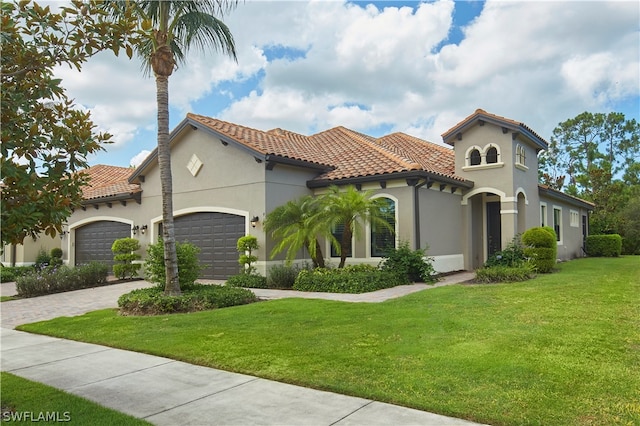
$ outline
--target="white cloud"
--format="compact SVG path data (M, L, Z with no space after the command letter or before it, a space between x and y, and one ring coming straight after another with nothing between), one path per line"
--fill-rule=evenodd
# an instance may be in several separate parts
M307 134L340 125L363 131L382 128L402 131L440 143L442 133L478 108L522 121L546 137L558 123L587 110L606 110L621 100L640 96L640 52L638 40L639 3L635 2L525 2L487 1L480 15L463 29L464 39L456 45L445 43L452 29L452 18L458 3L442 0L431 3L411 3L414 8L387 7L385 2L364 8L344 1L277 2L257 1L242 3L225 20L235 37L238 63L217 53L190 53L188 61L170 77L170 100L173 111L217 114L220 118L264 130L279 127ZM130 145L143 129L155 128L155 88L153 79L142 77L138 63L106 55L86 65L82 73L64 81L78 102L92 110L96 123L115 134L120 145ZM272 57L275 48L303 52L295 56ZM218 106L213 113L202 109L215 102ZM244 83L256 84L249 88Z
M151 151L146 150L142 150L142 151L135 155L130 161L130 166L137 167L148 157L151 152Z

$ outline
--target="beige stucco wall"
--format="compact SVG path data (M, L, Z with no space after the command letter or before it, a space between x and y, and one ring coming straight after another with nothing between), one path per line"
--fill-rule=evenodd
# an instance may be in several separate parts
M40 236L35 240L30 237L25 238L22 244L16 244L15 247L11 245L4 246L0 259L3 265L8 266L26 266L34 264L40 250L44 250L49 255L52 249L61 246L61 240L59 236L53 237L47 236L49 235L40 234Z

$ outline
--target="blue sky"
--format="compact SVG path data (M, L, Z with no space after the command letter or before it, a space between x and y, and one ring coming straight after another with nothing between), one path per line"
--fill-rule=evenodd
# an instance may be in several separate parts
M577 2L463 1L440 0L431 2L259 1L248 0L224 19L236 38L237 64L215 52L192 52L170 79L170 124L173 129L189 111L264 130L279 127L307 135L339 125L375 136L399 130L441 144L441 134L478 108L523 122L547 139L556 125L585 111L598 112L619 111L640 121L640 47L639 38L640 7L637 2ZM79 73L66 69L58 70L64 85L78 105L91 111L95 124L114 135L114 142L103 152L90 158L90 163L123 166L138 163L156 146L154 80L141 74L139 62L105 53L93 58Z

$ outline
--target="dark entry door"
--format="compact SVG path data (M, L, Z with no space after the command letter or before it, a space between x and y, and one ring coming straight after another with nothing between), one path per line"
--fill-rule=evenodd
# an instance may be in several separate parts
M486 202L487 220L487 243L488 255L490 256L501 250L501 223L500 208L501 210L500 202Z

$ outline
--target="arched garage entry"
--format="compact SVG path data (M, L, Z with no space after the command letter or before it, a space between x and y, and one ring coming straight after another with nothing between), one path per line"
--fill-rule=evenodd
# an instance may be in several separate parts
M238 239L245 235L246 217L233 214L216 212L199 212L174 217L175 238L177 242L189 242L200 248L199 260L204 267L199 276L205 279L218 279L223 280L239 273L238 254L236 248ZM162 235L161 227L158 235Z
M97 261L109 265L111 270L114 255L111 248L115 239L131 237L131 224L104 220L89 223L85 225L75 228L75 265L81 265L86 264L92 261Z

